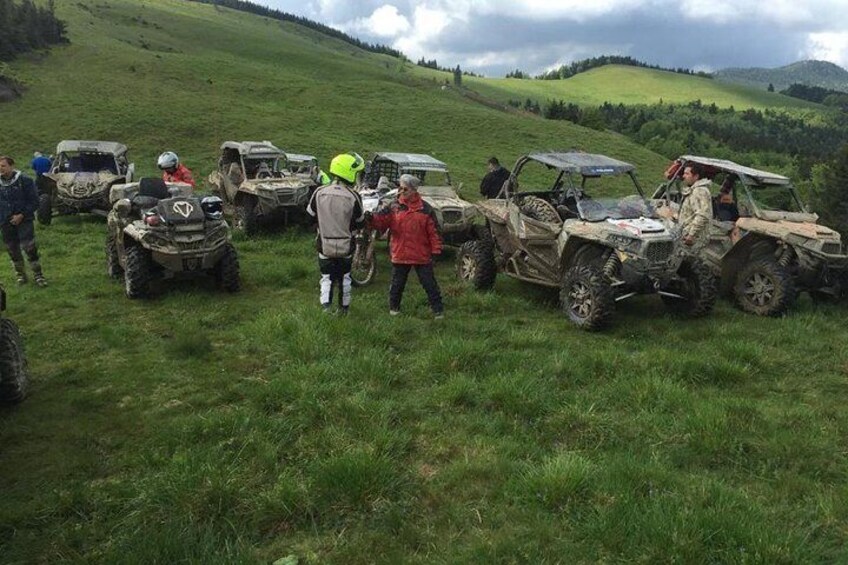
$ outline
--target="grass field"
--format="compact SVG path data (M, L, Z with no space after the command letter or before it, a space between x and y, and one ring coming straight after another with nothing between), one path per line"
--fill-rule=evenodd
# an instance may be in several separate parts
M463 77L463 85L500 101L517 100L523 102L528 98L543 104L548 100L563 100L583 106L597 106L607 102L629 105L638 104L673 103L677 104L700 100L706 104L713 103L720 107L733 106L737 109L755 108L760 109L821 109L821 106L801 100L751 87L669 72L619 65L607 65L574 76L568 79L554 81Z
M791 316L777 320L745 316L723 301L712 318L682 322L664 313L658 300L648 297L621 304L614 328L600 335L574 330L557 311L555 294L500 277L492 293L469 292L454 279L450 250L436 269L446 300L446 320L433 321L418 283L410 283L400 318L387 316L387 260L382 246L377 283L355 292L351 316L324 316L317 302L317 266L310 233L297 229L237 240L245 289L237 295L219 294L208 281L169 284L148 301L129 301L105 273L103 220L83 216L62 218L37 231L50 288L13 287L7 261L0 268L9 293L9 311L25 333L34 394L18 407L0 412L0 562L268 563L286 557L314 563L553 562L815 563L848 561L848 443L848 333L845 306L816 306L805 296ZM434 152L474 187L489 153L514 156L530 147L579 145L659 170L665 160L616 136L486 109L397 68L390 59L366 55L289 26L182 2L109 2L108 6L58 1L71 26L73 44L41 60L14 63L30 85L24 99L1 107L0 147L19 156L65 137L104 137L128 142L147 173L159 151L173 147L202 175L214 166L216 146L226 138L266 138L325 159L336 150L400 148Z

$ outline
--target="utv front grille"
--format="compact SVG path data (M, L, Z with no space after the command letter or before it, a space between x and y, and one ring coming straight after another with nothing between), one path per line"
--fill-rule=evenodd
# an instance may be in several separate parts
M298 205L301 198L302 191L298 189L293 189L288 188L284 189L278 189L276 192L276 197L278 205Z
M647 259L651 262L663 262L668 260L672 255L674 248L674 243L671 241L663 241L659 242L652 242L647 245L646 252Z
M828 254L841 254L841 243L831 242L829 243L824 243L822 247L822 252Z
M457 210L446 210L442 212L443 222L446 224L457 224L462 222L463 216L461 211Z

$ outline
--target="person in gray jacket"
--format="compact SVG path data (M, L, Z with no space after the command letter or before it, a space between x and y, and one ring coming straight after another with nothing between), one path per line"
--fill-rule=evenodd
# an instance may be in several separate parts
M340 315L347 314L351 301L351 272L354 247L353 231L364 223L364 210L360 196L353 189L358 173L365 168L364 160L356 153L339 154L331 161L330 170L331 182L315 190L307 206L307 212L317 219L318 227L317 241L320 273L320 302L325 312L330 312L333 299L334 287L338 290Z

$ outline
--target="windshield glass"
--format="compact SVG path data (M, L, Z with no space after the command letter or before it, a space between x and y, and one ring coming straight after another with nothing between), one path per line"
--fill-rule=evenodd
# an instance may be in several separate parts
M781 211L803 213L804 210L797 198L793 188L788 185L758 185L749 187L751 196L758 209L766 211Z
M244 161L245 171L248 178L259 178L271 175L280 171L279 166L279 159L270 157L266 158L245 158Z
M652 218L656 217L654 206L648 201L639 196L631 196L623 199L602 198L596 199L585 197L577 201L577 205L581 218L589 222L602 221L608 219L633 219L643 217Z
M80 172L97 173L103 171L107 171L117 175L118 172L116 162L113 154L103 153L63 153L59 155L58 172Z

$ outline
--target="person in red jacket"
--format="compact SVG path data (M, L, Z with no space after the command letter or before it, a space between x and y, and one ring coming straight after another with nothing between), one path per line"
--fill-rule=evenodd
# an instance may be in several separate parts
M379 231L390 230L390 251L392 266L392 276L389 294L390 315L398 315L405 286L411 269L415 268L418 278L427 295L431 309L437 319L442 318L444 310L440 290L435 277L432 256L440 254L442 249L442 243L437 231L431 208L422 199L417 190L421 180L412 175L404 174L399 179L398 201L390 207L371 216L371 226Z
M165 182L172 183L183 183L188 184L195 188L195 183L192 173L185 165L181 164L177 155L174 152L168 151L159 156L157 163L158 167L163 171L162 177Z

